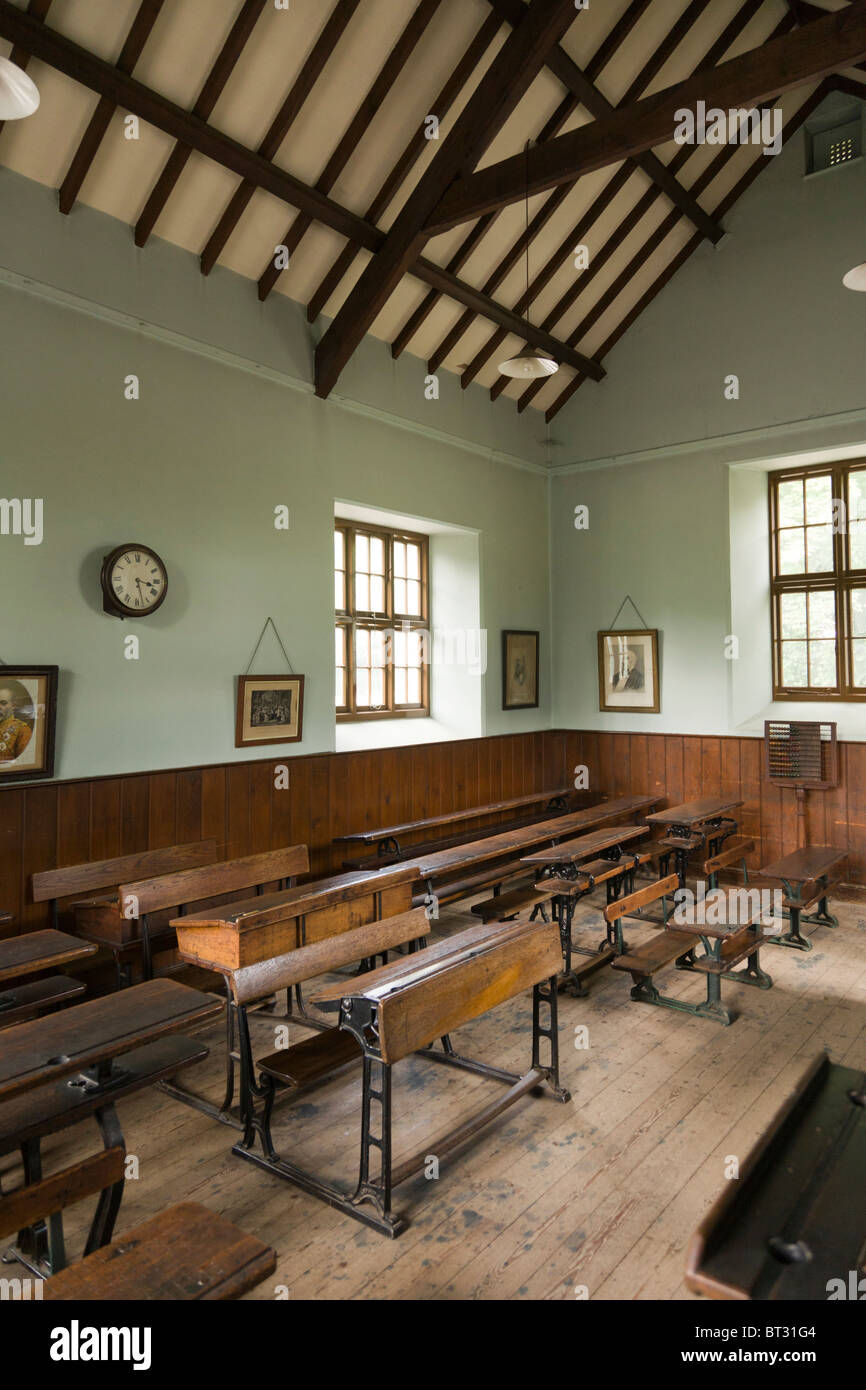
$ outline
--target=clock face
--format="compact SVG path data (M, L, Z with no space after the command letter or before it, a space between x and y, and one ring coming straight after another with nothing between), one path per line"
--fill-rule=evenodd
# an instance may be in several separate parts
M153 550L137 544L131 544L114 551L106 560L103 570L103 587L114 610L128 616L145 616L155 611L163 601L167 586L167 573L163 563Z

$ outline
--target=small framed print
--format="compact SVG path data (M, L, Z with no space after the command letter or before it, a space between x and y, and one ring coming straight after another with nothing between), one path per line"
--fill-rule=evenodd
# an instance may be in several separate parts
M658 666L658 631L649 629L630 630L598 631L598 644L599 709L603 711L629 711L658 713L660 709L660 696Z
M503 635L502 667L503 672L502 709L507 710L539 707L539 631L504 630Z
M244 747L262 744L300 741L302 737L304 675L258 676L238 676L235 747Z
M0 666L0 784L19 779L30 780L53 777L58 666Z

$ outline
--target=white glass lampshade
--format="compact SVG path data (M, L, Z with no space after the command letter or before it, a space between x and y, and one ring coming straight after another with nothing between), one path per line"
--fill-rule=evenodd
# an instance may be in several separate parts
M40 98L38 89L26 72L6 58L0 58L0 120L19 119L33 114L39 106Z
M543 378L552 375L557 371L559 365L545 350L534 348L517 355L499 364L498 370L503 375L518 379Z
M843 285L851 290L860 291L866 291L866 261L848 271L843 278Z

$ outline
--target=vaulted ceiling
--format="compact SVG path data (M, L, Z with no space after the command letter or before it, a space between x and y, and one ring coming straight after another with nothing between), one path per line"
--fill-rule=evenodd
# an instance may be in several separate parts
M758 144L674 143L673 106L755 104L782 109L786 141L833 87L866 97L866 0L651 0L593 0L581 11L572 0L176 0L0 0L1 51L28 68L42 95L36 115L0 128L0 163L56 189L64 216L83 203L128 223L142 248L154 234L197 254L205 276L226 267L253 281L262 300L281 293L303 304L317 330L316 389L326 396L366 332L438 369L453 371L509 401L554 415L581 385L603 377L607 352L702 240L718 241L731 206L769 161ZM496 365L530 343L552 351L562 369L542 382L512 381Z

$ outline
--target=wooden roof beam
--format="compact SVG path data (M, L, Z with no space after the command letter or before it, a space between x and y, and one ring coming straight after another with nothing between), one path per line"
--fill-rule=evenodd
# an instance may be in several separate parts
M719 242L724 230L677 181L665 164L650 150L635 156L635 161L652 181L666 194L672 203L685 213L699 230L714 243ZM560 46L553 50L548 63L549 68L596 120L610 115L616 108L599 90ZM488 0L494 9L511 23L519 22L520 14L525 7L524 0ZM707 8L706 3L693 3L688 10L702 12ZM622 100L629 101L628 95Z
M59 206L62 213L70 213L118 105L107 96L101 96L59 190ZM163 6L165 0L142 0L116 64L119 73L132 73Z
M441 4L441 0L420 0L389 52L376 77L366 93L316 183L317 189L329 193L360 143L400 74ZM308 214L300 213L294 218L283 237L280 246L285 247L289 258L295 253L313 220ZM261 301L265 300L283 273L273 252L258 281L258 294Z
M577 16L572 0L533 0L519 26L511 32L477 86L454 125L388 231L383 248L366 268L317 346L315 357L315 389L320 398L329 395L348 361L406 271L418 257L428 237L426 226L446 191L462 171L474 168L487 146L528 89L542 67L552 46L560 41Z
M269 161L273 158L300 112L359 5L360 0L338 0L306 59L298 76L288 93L257 150L258 155ZM205 276L212 270L259 185L253 179L245 178L237 187L201 253L200 268Z
M856 0L848 9L831 13L791 33L682 82L530 151L527 188L530 196L673 139L679 109L695 109L698 102L725 110L761 103L774 93L781 93L829 75L866 57L866 0ZM526 160L519 154L455 181L429 219L425 229L431 236L483 213L521 200L527 192Z
M689 240L617 326L599 350L598 356L603 359L617 342L688 259L703 241L697 233ZM785 125L782 136L783 145L796 132L833 87L832 77L823 81L790 120ZM731 209L765 166L759 156L717 207L716 214L722 217ZM545 418L548 424L564 406L586 378L578 373L569 383L545 412ZM723 164L732 157L737 147L729 146L723 149L709 167L710 180L716 176ZM772 105L782 93L770 96L767 104Z
M587 66L587 75L596 76L617 51L652 0L631 0L630 4L595 53ZM398 333L391 346L392 355L396 360L432 312L440 297L432 292L422 301ZM499 214L494 212L480 219L471 229L449 264L449 268L457 270L469 256ZM434 362L442 362L472 322L472 315L462 315L457 324L430 359L430 370L435 371ZM536 138L540 140L550 138L559 131L556 112ZM485 290L490 291L490 281L485 283ZM575 108L569 104L567 113Z
M193 109L194 114L204 120L208 119L233 71L244 48L269 0L245 0L203 85ZM159 218L192 153L191 148L178 142L169 157L137 221L134 232L135 245L144 246Z
M282 201L310 214L328 227L374 254L386 247L386 233L177 105L50 28L36 21L7 0L0 0L0 37L25 44L33 56L151 124ZM494 301L443 268L421 257L409 266L409 272L427 284L513 332L524 335L532 331L529 322ZM561 359L598 379L604 372L598 364L548 335L540 342Z

